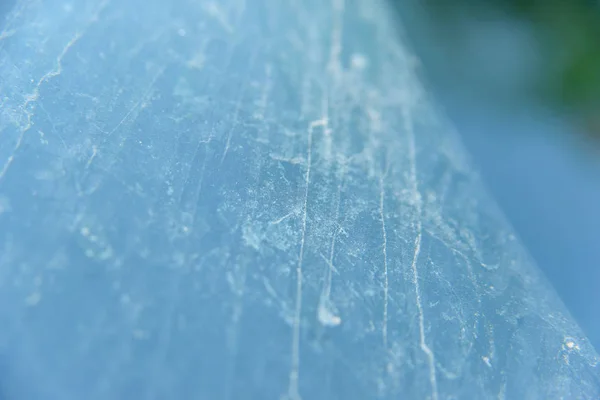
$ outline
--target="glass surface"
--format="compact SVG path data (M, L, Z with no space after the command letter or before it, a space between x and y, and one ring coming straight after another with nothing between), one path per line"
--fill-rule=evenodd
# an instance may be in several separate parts
M392 13L380 0L331 1L254 0L190 1L78 1L17 2L0 33L0 395L7 399L309 399L594 398L600 396L598 356L520 244L480 182L451 126L437 112L414 71L416 60L403 43Z

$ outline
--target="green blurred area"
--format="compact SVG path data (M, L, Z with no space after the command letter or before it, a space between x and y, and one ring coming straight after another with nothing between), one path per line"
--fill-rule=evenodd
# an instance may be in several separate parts
M600 140L600 1L578 0L456 0L452 1L436 0L422 0L421 5L440 28L438 35L442 46L458 46L468 38L461 37L461 31L457 25L469 20L485 21L494 18L510 18L526 24L532 32L541 61L524 89L537 102L543 106L561 113L566 113L580 124L586 132Z

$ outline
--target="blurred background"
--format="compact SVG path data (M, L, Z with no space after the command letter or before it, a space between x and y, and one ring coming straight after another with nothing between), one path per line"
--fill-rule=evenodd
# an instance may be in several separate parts
M600 351L600 156L600 2L580 0L458 0L448 1L426 0L391 0L397 10L405 36L421 61L421 74L444 112L454 123L484 181L528 249L596 348Z

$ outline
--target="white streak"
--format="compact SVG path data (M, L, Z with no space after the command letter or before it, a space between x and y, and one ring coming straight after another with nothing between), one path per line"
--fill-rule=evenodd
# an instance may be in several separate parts
M383 176L380 176L379 185L380 183L380 205L379 210L381 223L383 244L382 245L384 276L384 294L383 317L382 335L384 348L387 349L388 345L388 328L387 324L388 318L388 307L389 285L388 271L387 254L387 237L384 212L384 200L385 194L384 189Z
M341 227L337 226L339 217L341 198L342 183L341 181L338 187L335 221L336 225L332 234L330 249L329 260L326 259L327 265L327 270L319 302L317 313L318 319L323 326L338 326L341 322L341 318L336 313L331 301L331 292L333 273L335 269L333 262L335 251L335 244L338 234L341 230Z
M297 212L298 211L294 210L276 220L274 220L269 222L270 225L277 225L279 224L288 218L297 213Z
M125 115L119 122L108 134L109 136L116 132L129 118L133 113L138 111L145 102L149 99L152 92L156 83L160 76L164 73L165 68L163 65L155 75L144 93L136 103L129 110Z
M300 323L302 307L302 267L305 243L307 220L307 209L310 179L312 155L312 140L313 130L317 127L327 127L327 119L320 119L310 123L308 130L307 147L307 166L305 182L305 191L303 207L302 230L299 256L296 271L297 284L296 291L296 301L293 325L292 350L291 371L290 369L288 395L289 399L294 400L301 399L298 388L300 362L299 357Z
M42 84L61 74L62 70L62 60L74 44L83 36L78 32L65 46L62 51L58 56L56 60L56 67L42 76L38 81L32 93L26 96L24 102L21 107L25 112L27 116L27 124L20 130L18 139L13 149L13 153L7 160L0 171L0 181L3 179L14 160L14 155L21 146L26 132L30 129L32 125L33 112L27 111L26 107L27 107L29 103L38 101L40 88Z
M328 66L329 72L333 75L335 82L341 78L342 72L341 56L342 50L343 14L345 5L343 0L332 0L333 18L332 24L330 53L329 54Z
M422 216L421 205L421 199L418 187L416 168L416 149L412 121L406 105L403 111L403 119L409 142L410 176L410 181L414 197L416 212L416 230L417 232L414 245L414 253L411 267L415 289L416 305L418 310L419 328L419 336L420 348L426 354L429 370L429 377L432 390L432 399L437 400L438 396L434 354L426 343L424 315L419 282L418 259L420 252L422 235L421 214Z
M220 162L222 164L227 155L230 148L231 141L234 129L238 127L238 121L241 105L245 95L247 87L247 83L248 82L244 81L240 90L238 100L237 100L232 123L227 136L226 142L222 156ZM253 66L258 52L254 52L250 60L248 70L251 72Z

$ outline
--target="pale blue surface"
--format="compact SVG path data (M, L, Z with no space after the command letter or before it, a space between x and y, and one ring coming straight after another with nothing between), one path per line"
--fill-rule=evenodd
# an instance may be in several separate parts
M342 2L233 1L115 2L89 0L71 3L37 2L15 8L1 36L0 57L0 388L5 399L230 399L499 398L592 398L600 395L598 356L518 241L465 158L458 137L434 110L412 69L414 61L393 29L392 13L377 2L361 0Z

